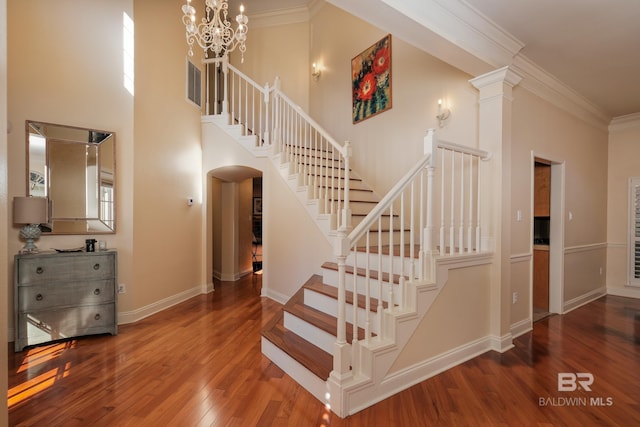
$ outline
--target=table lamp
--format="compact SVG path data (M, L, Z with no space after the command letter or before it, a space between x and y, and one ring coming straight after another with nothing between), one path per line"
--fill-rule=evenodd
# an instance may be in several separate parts
M41 232L39 225L48 221L48 207L47 198L43 197L14 197L13 202L13 220L14 224L26 224L20 231L20 236L26 241L25 246L18 252L23 253L39 253L37 246L33 242L40 237Z

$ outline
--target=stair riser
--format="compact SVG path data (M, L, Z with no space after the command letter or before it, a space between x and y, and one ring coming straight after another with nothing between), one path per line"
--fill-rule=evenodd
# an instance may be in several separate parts
M399 273L401 265L401 258L397 257L391 257L388 255L380 255L371 253L368 255L364 252L358 252L357 255L352 252L347 258L345 263L348 265L354 265L354 259L357 263L357 267L365 269L367 268L367 258L368 260L368 266L370 271L378 271L379 269L384 272L387 272L391 270L391 262L393 262L393 268L394 272ZM412 259L406 258L402 260L403 271L409 274L411 271L412 263L417 273L419 266L418 259Z
M305 305L313 308L331 316L337 317L337 311L338 307L337 300L324 294L321 294L309 289L305 289L304 297ZM376 313L372 311L369 311L369 318L371 331L376 334L379 334L379 326L375 318ZM357 313L358 321L358 325L364 329L367 312L365 309L358 307ZM347 322L353 324L353 304L347 304L346 309L346 314Z
M281 169L282 175L287 179L295 179L299 186L308 186L316 189L317 192L320 193L330 201L333 196L338 194L338 190L342 193L344 186L344 181L341 179L339 183L337 179L327 181L323 178L313 176L305 175L304 171L296 172L290 170L286 163ZM355 180L350 182L350 198L355 201L362 201L377 202L379 199L373 192L367 189L365 184L360 181Z
M300 174L305 176L305 183L311 185L315 185L324 192L328 190L329 196L332 188L335 189L339 188L342 190L344 187L344 179L331 178L327 178L323 176L319 176L312 174L305 174L305 170ZM351 193L354 197L363 198L365 193L372 196L373 200L379 200L372 191L368 190L365 184L357 180L350 180L349 185Z
M326 393L327 387L326 382L315 375L298 362L275 345L263 337L261 340L262 353L279 367L314 396L322 402L326 402Z
M393 230L397 233L399 233L401 228L401 222L399 218L394 218L392 222L389 217L386 216L381 218L380 224L383 230L391 230L391 223L393 226ZM375 205L371 204L361 204L369 209L363 209L362 208L363 212L358 212L354 210L353 206L351 208L353 214L362 214L366 215ZM358 224L364 220L365 216L354 216L353 221L354 224ZM376 230L380 229L378 222L379 221L375 221L372 226L370 230ZM407 243L410 236L410 231L405 231L405 239ZM350 206L355 205L354 203L350 203ZM405 229L409 225L405 224ZM383 243L387 243L385 240Z
M298 159L288 156L283 158L285 162L292 164L297 171L305 171L311 175L315 175L343 180L345 174L345 170L342 163L339 161L323 161L322 163L316 164L308 161L308 159L301 159L297 161ZM350 170L350 178L359 180L359 178L352 175Z
M336 338L335 336L287 312L284 312L284 324L285 328L293 332L307 341L327 352L333 354L333 348Z
M338 272L330 269L323 269L323 283L336 287L338 287ZM369 293L370 297L380 299L379 290L379 284L377 280L370 279L368 282L369 288ZM359 295L364 295L367 287L367 279L361 276L357 276L356 281L357 290ZM382 286L382 300L388 301L390 284L383 281ZM352 292L354 279L352 274L346 273L346 289ZM398 284L393 285L394 301L397 305L400 301L401 297Z
M350 191L350 208L353 214L357 213L362 215L362 217L370 212L370 210L377 204L376 196L372 193L364 191ZM332 195L331 193L331 189L317 187L310 183L307 187L309 199L322 199L329 206L332 204L332 199L337 198L338 194L342 197L343 193L341 188L339 194L336 189ZM340 209L343 209L343 200L340 200ZM364 208L356 208L356 204L361 204ZM334 204L334 209L337 208L337 201ZM306 184L304 183L297 182L301 186Z

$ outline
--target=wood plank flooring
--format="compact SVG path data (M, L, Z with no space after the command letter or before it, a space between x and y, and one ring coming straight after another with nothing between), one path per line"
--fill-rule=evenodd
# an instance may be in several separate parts
M552 316L535 323L534 331L515 339L515 349L503 354L490 352L423 382L382 402L345 419L338 418L260 353L260 330L280 308L279 304L260 296L260 277L251 275L241 281L217 283L215 293L196 297L137 323L121 326L117 337L106 336L90 337L52 345L37 347L16 354L9 346L9 425L14 426L399 426L625 426L640 425L640 300L608 296L561 316ZM558 391L558 372L593 374L592 390Z

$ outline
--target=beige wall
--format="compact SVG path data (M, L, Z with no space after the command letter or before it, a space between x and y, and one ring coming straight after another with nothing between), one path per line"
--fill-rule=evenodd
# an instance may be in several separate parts
M315 273L319 273L323 262L334 260L332 246L307 212L302 204L279 175L280 171L270 162L263 175L263 223L264 275L267 285L263 287L263 294L283 303L291 296Z
M201 291L201 180L200 111L185 101L185 58L184 29L178 20L176 25L157 25L158 21L173 23L181 1L159 2L145 0L78 3L73 1L11 0L8 5L9 77L10 85L8 94L9 118L15 129L10 135L9 197L24 194L25 164L23 127L26 119L115 131L116 137L117 234L99 237L119 252L119 282L126 284L127 293L119 295L120 320L135 320L141 309L164 299ZM135 97L124 88L123 13L134 19L135 33ZM45 236L40 239L41 248L80 246L87 236ZM18 229L9 224L9 253L16 253L21 244L17 236ZM186 201L189 196L196 199L194 206L188 207ZM99 17L100 31L96 31L96 21L87 16ZM32 29L27 32L21 30L27 26Z
M161 2L150 0L135 0L136 46L136 75L141 77L136 80L134 150L134 226L132 230L134 245L134 307L141 307L184 292L199 292L202 286L200 253L203 234L201 217L202 211L202 181L200 131L200 111L185 100L186 50L184 39L184 27L180 24L172 25L182 2L176 0ZM190 197L194 198L194 206L188 206L187 201ZM197 58L192 61L199 64Z
M629 216L631 209L629 205L629 179L633 177L640 177L640 164L638 160L640 156L640 118L630 123L612 126L609 138L608 163L608 190L607 213L608 217L607 234L608 245L607 252L607 285L609 292L622 295L640 297L640 288L634 287L626 287L628 280L627 276L628 262L628 234Z
M432 358L477 340L486 339L490 334L490 327L488 313L490 309L490 267L487 265L449 270L447 282L419 324L410 340L392 366L390 373L414 366Z
M329 4L324 4L312 18L309 63L317 62L323 72L318 82L310 81L310 114L339 142L350 140L353 148L353 168L380 194L384 195L423 153L423 139L428 128L436 128L436 137L445 140L473 147L477 146L477 93L468 82L470 76L392 36L392 109L354 125L352 121L351 74L351 59L388 34L379 29ZM451 117L443 128L439 128L435 117L437 113L437 101L442 98L452 109ZM307 75L310 78L310 65Z
M556 285L562 287L562 303L564 310L572 308L593 293L602 292L605 285L604 274L600 275L600 267L606 267L607 215L606 207L607 195L607 131L591 125L556 107L519 86L514 89L513 116L513 144L511 160L511 211L510 220L512 255L511 292L518 292L518 301L511 309L511 324L528 319L531 302L531 269L523 264L523 257L530 259L532 254L533 200L533 155L561 164L564 172L564 185L561 189L563 201L560 217L555 219L561 221L563 229L559 234L550 236L560 245L556 254L565 270ZM517 210L522 211L522 221L517 220Z
M7 175L7 80L7 13L0 13L0 224L8 224ZM9 278L8 266L6 262L0 262L0 307L8 307L7 290L12 282ZM0 392L3 396L7 396L8 384L8 363L6 351L0 351ZM7 227L0 227L0 260L7 260ZM4 310L6 317L0 321L0 343L8 342L7 329L4 325L8 316L12 316L9 310ZM0 425L8 425L8 410L7 405L0 405ZM6 8L6 0L0 0L0 11L4 12Z
M257 83L263 86L267 83L272 87L277 76L281 82L281 89L296 103L308 112L310 69L308 60L309 40L309 22L304 22L280 25L260 26L256 27L250 16L247 50L245 54L244 63L240 62L239 52L233 52L230 56L231 63ZM256 24L261 22L256 18Z
M220 222L214 225L212 238L214 247L218 249L214 254L214 277L224 281L232 281L236 280L252 271L251 257L252 251L252 234L251 221L253 190L253 183L251 178L236 182L223 182L214 178L212 182L212 188L219 188L218 198L212 202L213 214L213 219Z
M133 2L129 0L84 3L80 5L72 1L49 2L42 0L9 0L7 13L9 17L8 34L8 110L13 129L9 136L9 198L25 194L26 165L24 124L26 119L84 127L109 130L116 133L117 159L117 181L124 184L118 187L117 234L99 237L108 241L108 246L120 250L119 271L121 282L133 286L131 257L132 247L131 223L132 195L131 189L133 160L133 98L123 86L122 32L123 12L133 16ZM85 236L42 236L37 244L43 249L54 247L77 247L83 244ZM9 254L15 254L23 244L18 238L18 228L9 223ZM95 22L86 16L100 16L101 31L95 31ZM121 308L129 306L129 294L120 299ZM9 259L9 270L11 274L13 262ZM27 26L31 31L22 31ZM13 312L11 303L8 312Z
M223 207L222 200L222 181L212 177L207 181L208 185L207 192L208 196L207 201L207 208L206 212L209 212L209 218L207 230L209 230L208 239L210 239L211 249L208 253L210 253L212 257L211 261L205 260L207 264L211 263L212 272L208 273L207 280L211 281L213 277L219 277L222 270L222 239L216 236L221 236L223 223L222 220Z

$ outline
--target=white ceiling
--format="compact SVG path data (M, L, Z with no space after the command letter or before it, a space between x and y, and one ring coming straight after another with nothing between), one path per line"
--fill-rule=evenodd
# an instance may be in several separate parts
M608 116L613 117L640 112L640 83L634 82L640 74L640 0L465 0L435 0L446 8L456 10L468 5L524 44L520 53L605 112ZM243 0L248 15L309 5L314 0ZM422 0L377 0L378 7L383 8L385 4L405 5L409 8L422 7ZM377 6L360 0L351 3L372 7ZM241 0L230 0L230 11L234 11L234 5Z

